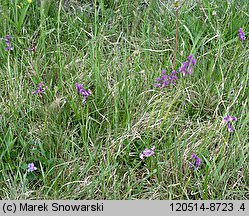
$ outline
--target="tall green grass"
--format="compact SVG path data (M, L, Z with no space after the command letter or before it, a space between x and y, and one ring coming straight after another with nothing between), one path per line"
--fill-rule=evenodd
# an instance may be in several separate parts
M198 60L192 76L182 77L176 87L162 90L154 88L155 78L159 76L162 69L171 72L175 46L176 20L174 4L161 1L107 1L103 0L87 1L34 1L30 4L24 0L0 1L0 26L2 30L0 45L0 195L1 199L245 199L249 198L248 159L249 153L248 124L249 120L248 109L248 37L243 44L238 38L238 30L241 26L247 35L249 26L248 19L249 9L246 1L186 1L179 7L179 44L176 60L176 70L191 52ZM91 90L92 94L83 107L75 87L76 82ZM234 133L229 133L221 120L228 114L238 117ZM192 153L196 153L202 160L201 167L197 170L188 168ZM139 157L139 152L156 145L155 155L142 161ZM48 87L42 97L31 94L42 80ZM6 53L4 38L8 34L12 36L13 51ZM27 173L27 164L33 162L38 169L36 172ZM33 45L36 52L27 52Z

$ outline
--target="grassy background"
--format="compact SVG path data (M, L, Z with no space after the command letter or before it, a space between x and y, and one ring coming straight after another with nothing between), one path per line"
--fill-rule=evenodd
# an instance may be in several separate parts
M249 179L248 96L249 92L248 81L248 37L243 44L238 38L238 30L241 26L248 36L249 5L244 1L217 0L187 1L181 5L179 12L179 44L176 67L177 70L192 52L197 59L197 65L192 76L181 78L176 88L160 90L154 88L155 79L164 68L170 73L175 45L176 23L174 6L171 2L134 0L113 1L98 0L92 1L34 1L30 4L25 0L0 0L0 125L0 199L245 199L249 198ZM82 83L86 89L91 89L92 93L83 107L75 87L75 82ZM229 133L221 120L228 114L238 117L234 133ZM203 159L199 170L190 170L188 166L193 152ZM154 145L156 146L154 156L141 161L138 153ZM42 97L31 94L42 80L48 88ZM9 33L12 37L13 52L6 52L4 38ZM35 173L27 173L27 164L33 162L38 169ZM33 46L37 49L35 53L26 51Z

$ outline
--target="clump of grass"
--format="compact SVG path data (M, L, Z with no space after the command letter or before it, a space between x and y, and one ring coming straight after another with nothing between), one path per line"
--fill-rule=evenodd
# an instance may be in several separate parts
M89 1L88 4L68 1L24 1L20 2L12 0L3 2L0 7L3 16L0 17L2 32L0 36L0 93L0 198L5 199L244 199L248 198L248 114L246 110L248 106L248 21L248 8L246 3L242 1L238 5L233 2L188 1L180 5L153 1L146 3L139 1ZM163 69L172 73L161 75L157 80L160 88L154 88L155 80Z

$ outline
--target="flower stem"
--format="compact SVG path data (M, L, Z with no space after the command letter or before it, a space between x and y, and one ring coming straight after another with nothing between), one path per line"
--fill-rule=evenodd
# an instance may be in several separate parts
M179 38L178 40L179 28L179 14L178 9L179 7L178 6L180 5L176 4L175 3L176 11L176 39L174 53L172 68L172 70L174 70L176 62L176 57L178 49L178 42Z

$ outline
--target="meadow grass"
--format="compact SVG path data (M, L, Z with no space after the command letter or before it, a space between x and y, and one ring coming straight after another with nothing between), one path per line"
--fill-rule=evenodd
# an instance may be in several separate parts
M176 71L191 53L198 60L192 75L180 78L175 86L163 89L154 87L156 77L160 76L162 68L171 73L176 42L176 16L174 3L167 1L144 1L140 0L50 1L0 0L0 26L1 30L0 55L0 199L245 199L249 198L249 180L248 95L249 63L248 38L243 42L237 37L240 26L248 36L249 5L244 1L217 0L185 1L179 5L179 35L175 67ZM82 106L82 96L77 94L75 83L82 83L84 88L93 92ZM238 118L234 125L235 131L231 134L221 120L229 114ZM203 161L198 169L189 168L193 152ZM142 160L138 156L143 150L155 146L154 155ZM12 36L11 44L15 49L6 52L4 38L7 34ZM32 94L41 81L48 87L43 94ZM38 170L28 173L28 164L33 162Z

